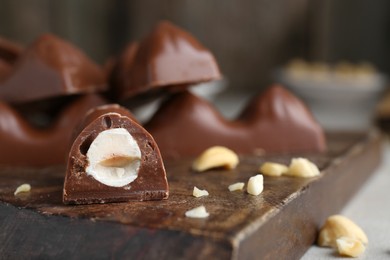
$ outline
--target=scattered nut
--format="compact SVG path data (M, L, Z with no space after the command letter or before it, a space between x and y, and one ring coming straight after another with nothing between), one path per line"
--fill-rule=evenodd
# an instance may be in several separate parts
M191 218L206 218L210 215L209 214L204 206L199 206L199 207L189 210L185 212L185 216Z
M288 171L288 167L285 165L277 163L269 162L264 162L259 169L259 172L263 174L263 175L272 176L280 176L287 173Z
M352 221L344 216L338 215L333 215L328 218L323 226L320 231L318 239L318 245L320 246L337 247L336 240L341 237L345 237L353 239L356 239L360 241L364 244L368 244L368 240L363 230Z
M14 195L16 195L20 193L29 192L31 189L31 185L29 184L23 184L19 186L18 186L14 193Z
M248 182L247 187L247 191L249 194L257 196L258 195L263 191L263 175L259 174L258 175L251 177Z
M207 190L201 190L199 189L195 186L193 190L193 196L196 197L208 196L209 194Z
M316 176L320 174L320 172L317 166L306 158L293 158L291 161L289 168L287 173L284 174L289 175L291 176L307 178Z
M347 237L341 237L337 239L336 238L337 249L340 255L343 255L353 257L357 257L364 253L365 249L366 249L362 242L359 239Z
M91 176L98 181L108 186L115 187L122 187L134 181L138 177L138 173L141 162L141 151L134 137L124 128L107 129L100 133L91 144L86 154L89 164L86 170L87 174Z
M231 150L225 147L219 146L215 146L210 148L209 148L202 153L194 162L192 166L192 169L199 172L205 171L214 168L223 167L227 169L234 169L239 162L238 155Z
M235 191L242 190L244 188L245 184L242 182L238 182L233 184L232 184L228 186L229 191L232 191L230 192Z

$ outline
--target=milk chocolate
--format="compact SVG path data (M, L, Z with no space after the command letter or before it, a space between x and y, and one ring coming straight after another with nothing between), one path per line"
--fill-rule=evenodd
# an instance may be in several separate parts
M113 72L112 78L114 87L118 98L122 99L126 99L142 93L155 91L163 87L171 88L188 87L189 85L214 80L221 78L220 71L212 53L196 40L192 35L167 21L163 21L158 24L146 38L138 44L134 42L128 46L120 57L117 65Z
M12 70L7 77L0 82L0 99L9 103L17 103L28 102L52 97L84 93L93 93L107 89L106 76L104 70L90 60L87 56L74 46L67 42L55 36L48 34L41 36L21 54L20 58L16 62Z
M99 117L105 114L110 113L115 113L128 117L135 122L139 124L140 124L134 115L129 110L124 107L123 107L118 104L105 104L107 105L103 105L92 108L86 113L83 119L79 125L77 127L72 140L75 140L82 130L94 121Z
M12 166L26 166L43 167L53 165L65 164L69 150L73 130L81 121L85 113L91 108L106 103L103 99L96 95L91 94L80 97L65 107L63 111L58 116L57 120L50 127L43 129L38 129L30 124L17 112L10 106L4 102L0 102L0 164Z
M102 114L96 113L98 117L85 127L73 143L69 156L63 192L63 202L67 204L84 204L129 201L139 201L167 199L169 194L168 185L164 166L159 149L152 136L141 126L129 117L116 111Z
M215 145L220 145L228 147L241 154L252 154L262 151L269 153L308 152L322 152L326 149L324 133L304 104L296 97L281 86L274 85L253 100L236 120L231 121L227 120L208 102L188 92L179 93L174 95L162 105L145 127L153 136L158 144L164 159L175 159L198 155L204 150Z

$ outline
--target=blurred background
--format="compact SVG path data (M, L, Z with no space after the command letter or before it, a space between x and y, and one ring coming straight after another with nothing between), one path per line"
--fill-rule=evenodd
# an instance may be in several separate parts
M377 69L385 74L390 73L390 0L374 0L370 1L358 0L250 0L246 1L232 0L199 0L195 1L183 0L167 0L163 1L145 0L70 0L66 1L38 0L0 0L0 35L26 45L43 32L52 32L74 43L99 63L104 64L110 56L115 55L130 41L142 39L159 19L167 19L189 31L214 53L227 80L229 92L238 92L255 93L274 81L273 75L274 69L284 65L291 59L298 57L307 61L319 61L333 63L343 60L356 63L363 61L373 64Z
M150 0L69 0L65 1L39 0L0 0L0 35L27 44L43 32L52 32L74 43L98 62L103 63L110 55L115 54L129 41L139 39L146 35L155 23L161 19L168 19L192 33L206 46L214 52L223 72L231 84L232 88L242 89L262 87L271 80L269 76L272 69L285 63L291 58L300 57L310 60L318 60L332 62L340 60L348 60L353 62L368 61L376 65L381 71L390 72L390 1L386 0L367 1L363 0L250 0L246 1L234 0L199 0L195 1L177 0L154 1Z

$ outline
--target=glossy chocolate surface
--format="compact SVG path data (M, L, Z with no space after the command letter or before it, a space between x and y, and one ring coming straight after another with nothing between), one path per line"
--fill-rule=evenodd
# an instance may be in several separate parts
M192 35L167 21L163 21L158 24L146 38L138 44L134 43L130 44L119 59L119 62L112 76L113 80L113 86L116 90L118 98L123 99L129 98L141 93L149 92L161 87L171 87L179 85L185 87L189 85L214 80L221 78L219 69L214 57L211 52L195 39Z
M74 142L70 152L64 185L63 196L64 203L84 204L114 202L125 201L138 201L167 199L169 194L168 185L164 166L159 149L152 136L141 126L127 116L119 114L114 112L101 115L84 128ZM136 141L141 151L141 163L138 172L137 178L132 182L121 187L114 187L103 184L90 175L86 174L86 167L90 164L86 155L91 144L100 133L107 129L123 128L127 130Z
M74 101L65 107L63 111L59 114L57 120L49 127L45 129L38 129L30 124L18 113L11 107L4 102L0 102L0 165L45 167L50 165L65 164L67 157L73 132L76 127L81 121L87 111L95 106L105 104L104 100L98 96L94 95L87 95L78 98Z
M55 36L48 34L41 36L23 52L15 64L11 72L0 83L0 100L12 103L20 103L43 99L51 97L60 96L83 93L92 93L105 90L107 86L105 72L76 47L65 41Z
M324 133L304 104L296 97L281 86L276 85L271 87L250 102L241 115L235 121L229 121L223 118L219 112L208 102L188 92L178 93L165 102L158 111L144 127L152 134L159 146L164 159L176 159L191 156L197 156L204 150L215 145L220 145L228 147L241 154L271 153L304 152L322 152L326 149Z
M83 119L81 124L78 126L79 130L77 133L77 135L86 127L94 121L99 117L105 114L110 113L115 113L128 117L135 122L139 124L138 120L135 117L129 110L124 107L123 107L118 104L105 104L107 105L103 105L92 108L86 113L84 119Z

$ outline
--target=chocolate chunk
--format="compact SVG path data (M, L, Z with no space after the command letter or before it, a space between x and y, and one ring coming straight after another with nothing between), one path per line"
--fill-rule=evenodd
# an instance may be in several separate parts
M141 126L126 115L120 114L116 111L100 115L96 113L98 117L86 126L73 143L69 156L63 192L63 202L74 204L106 203L107 202L159 200L168 198L169 190L164 165L159 150L152 136Z
M69 43L50 34L45 34L40 37L31 45L27 48L17 61L12 71L0 84L0 99L10 103L20 103L25 102L58 96L69 95L81 93L92 93L105 90L107 87L105 72L78 49Z
M118 98L122 99L126 99L145 92L156 91L162 87L177 88L188 87L188 85L215 80L221 78L220 72L218 66L212 53L201 44L190 34L166 21L159 22L149 35L139 44L133 43L128 46L120 57L117 65L113 72L112 78L113 86Z
M38 129L32 126L18 113L11 107L5 103L0 102L0 165L29 166L43 167L51 165L65 164L69 150L69 143L71 142L72 132L81 121L85 113L91 108L106 103L103 99L95 95L87 95L77 99L65 107L65 108L59 115L57 120L49 128L43 129Z
M305 106L299 99L282 87L276 85L269 88L250 103L239 117L233 121L226 120L221 115L210 103L188 92L179 93L174 95L162 105L145 127L153 136L158 144L164 159L174 159L198 155L204 150L215 145L225 146L241 154L253 154L260 150L269 153L302 152L320 152L325 150L325 139L323 131Z

